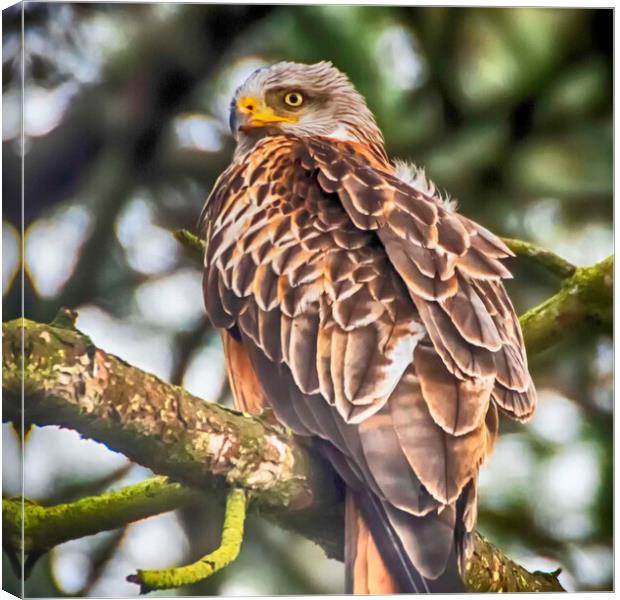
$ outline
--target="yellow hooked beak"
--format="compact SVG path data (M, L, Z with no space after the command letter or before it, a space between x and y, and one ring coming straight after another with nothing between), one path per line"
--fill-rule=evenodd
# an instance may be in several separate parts
M238 114L243 116L243 121L239 129L244 130L269 126L271 124L287 122L288 123L294 123L299 120L294 117L289 117L276 114L273 109L257 98L246 96L239 99L236 106Z

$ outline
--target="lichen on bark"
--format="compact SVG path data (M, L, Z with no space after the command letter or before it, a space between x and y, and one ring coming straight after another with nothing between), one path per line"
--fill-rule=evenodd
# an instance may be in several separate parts
M333 539L325 534L341 514L341 492L335 484L335 474L312 458L302 446L292 443L290 435L259 418L249 416L197 398L179 387L170 385L93 346L89 339L78 331L25 321L18 320L3 324L3 421L11 421L19 427L21 419L21 342L23 325L24 337L25 373L24 418L26 425L58 425L76 430L158 473L200 489L220 492L230 484L247 490L253 508L284 527L294 528L323 546L329 556L336 557L340 551ZM297 511L307 506L307 520L298 518ZM325 510L317 511L314 506L323 506ZM281 511L281 507L289 507L291 511Z
M468 591L473 592L560 592L565 591L558 580L559 569L551 573L539 571L530 572L510 559L499 549L479 534L476 534L473 556L466 565L464 577Z
M312 502L313 487L310 482L313 476L304 452L288 443L286 434L258 418L250 417L194 397L181 388L167 384L153 375L137 370L118 358L92 346L89 339L77 331L38 324L24 320L25 390L24 417L25 423L52 424L77 429L86 436L104 440L111 449L121 452L136 462L202 487L225 482L258 493L263 504L304 506ZM21 334L19 321L3 324L4 388L6 396L4 420L19 419L21 383L21 370L16 362Z

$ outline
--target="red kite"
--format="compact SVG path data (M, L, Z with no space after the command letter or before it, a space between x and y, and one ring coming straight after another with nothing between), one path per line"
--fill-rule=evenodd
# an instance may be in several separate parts
M392 163L386 155L383 137L365 102L346 76L327 62L310 65L283 62L254 72L236 92L231 108L231 124L237 143L233 162L218 179L203 212L207 243L203 289L209 318L222 332L229 376L237 408L255 414L271 406L277 419L298 435L312 437L315 450L325 455L347 485L345 557L348 593L365 594L465 590L460 572L472 549L477 510L477 480L480 465L492 449L498 431L498 409L521 421L532 414L536 400L519 323L501 280L511 276L501 260L512 253L496 235L456 212L416 168Z

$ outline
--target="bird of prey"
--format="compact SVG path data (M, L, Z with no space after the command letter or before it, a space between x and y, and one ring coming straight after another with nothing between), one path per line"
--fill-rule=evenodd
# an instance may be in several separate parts
M452 202L437 192L420 169L388 159L381 131L364 100L346 76L327 61L311 65L283 62L256 71L235 91L229 121L237 143L232 164L220 175L202 213L207 246L204 267L204 298L209 319L222 333L228 374L237 409L255 414L269 406L278 420L327 458L346 485L345 556L347 593L363 594L463 591L462 569L472 549L477 510L478 469L493 447L498 432L498 409L521 421L532 415L536 400L519 323L501 280L511 276L501 260L512 254L500 239L478 224L457 213Z

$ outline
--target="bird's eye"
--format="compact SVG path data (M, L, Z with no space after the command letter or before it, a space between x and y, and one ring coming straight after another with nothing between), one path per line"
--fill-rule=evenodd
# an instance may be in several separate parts
M299 92L290 92L285 95L284 100L286 104L292 107L298 107L302 105L303 101L303 95Z

